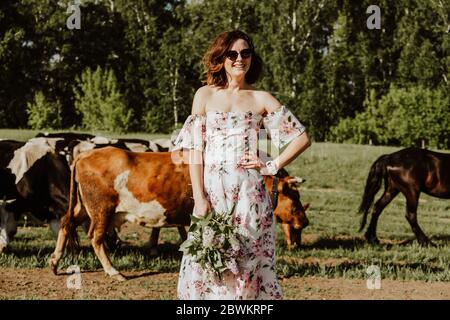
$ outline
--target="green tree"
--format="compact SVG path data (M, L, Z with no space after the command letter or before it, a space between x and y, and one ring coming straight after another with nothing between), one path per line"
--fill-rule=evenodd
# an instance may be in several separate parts
M34 101L27 104L28 124L31 128L36 130L45 129L61 129L61 112L62 108L59 101L52 103L47 100L41 90L35 94Z
M39 79L39 65L36 58L36 52L30 39L32 39L32 18L28 9L26 11L18 1L2 1L0 4L0 106L0 126L14 128L18 127L23 128L27 126L27 116L26 109L27 101L33 100L33 94Z
M117 80L112 70L108 69L104 71L99 66L94 72L89 68L84 71L81 76L76 79L76 86L74 87L75 101L75 108L82 116L82 128L92 130L104 130L113 132L116 131L123 132L129 129L132 116L132 110L127 109L123 96L118 89Z
M365 97L365 87L363 71L361 67L359 56L354 53L358 51L358 45L355 40L354 27L353 29L351 15L347 12L342 12L335 21L333 34L330 39L330 45L325 60L327 84L328 89L327 98L333 106L331 117L335 121L341 117L350 117L354 116L356 112L363 110L363 104Z
M404 5L402 8L402 13L397 23L398 26L394 34L395 38L395 42L394 47L401 52L398 62L398 68L396 84L403 86L413 86L419 84L426 87L435 88L444 83L448 86L449 64L449 59L450 53L449 42L450 0L415 1L409 0L404 0Z
M370 99L366 101L366 111L357 114L355 118L344 118L338 124L331 129L330 139L337 142L366 143L370 141L376 144L384 144L406 146L420 146L424 145L436 148L450 148L450 99L442 89L430 89L420 86L403 89L392 86L388 93L379 100L375 96L373 91Z
M160 106L160 100L167 90L161 91L159 85L160 79L157 75L165 67L159 64L161 54L168 54L160 52L161 40L168 27L174 24L175 9L185 1L173 0L138 0L134 1L120 0L115 2L117 10L124 22L124 37L123 42L124 54L122 63L124 72L121 80L121 87L128 104L133 110L134 118L131 124L134 131L155 131L164 132L168 130L167 123L172 123L173 119L167 120L172 114ZM155 127L150 128L148 124L150 116Z

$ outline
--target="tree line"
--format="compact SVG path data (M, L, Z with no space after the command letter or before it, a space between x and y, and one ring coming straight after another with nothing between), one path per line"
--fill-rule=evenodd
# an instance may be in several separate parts
M316 141L327 141L403 145L426 145L442 148L450 148L450 85L450 0L364 0L360 1L342 0L276 0L270 1L200 0L104 0L80 1L81 29L67 29L66 22L70 14L66 9L75 1L31 0L8 0L0 3L0 127L17 128L79 128L92 130L139 131L168 133L182 124L191 110L192 97L204 78L201 59L212 39L222 31L240 29L250 34L264 63L263 78L256 86L272 93L298 116ZM366 8L375 4L381 8L381 29L368 29Z

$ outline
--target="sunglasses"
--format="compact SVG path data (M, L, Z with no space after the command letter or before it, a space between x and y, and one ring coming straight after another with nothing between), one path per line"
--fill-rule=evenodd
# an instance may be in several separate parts
M250 58L252 54L252 50L248 48L249 49L243 49L242 51L238 52L234 50L230 50L225 53L225 57L230 59L232 61L236 61L240 53L242 59L246 59Z

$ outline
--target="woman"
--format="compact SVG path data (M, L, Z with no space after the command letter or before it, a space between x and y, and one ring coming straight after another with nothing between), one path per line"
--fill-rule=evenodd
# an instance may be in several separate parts
M176 139L174 151L180 149L189 149L191 158L189 166L195 204L193 214L197 216L203 216L212 208L217 212L228 212L234 205L233 220L245 241L246 249L245 260L240 262L238 275L227 270L219 279L204 270L187 255L183 255L178 286L178 295L180 299L282 299L282 291L275 272L275 222L271 201L262 175L273 174L291 162L311 144L304 127L292 113L268 92L258 90L252 85L257 81L262 69L262 61L256 53L250 37L241 31L223 32L215 39L204 57L204 64L207 76L206 84L197 91L194 97L192 111ZM258 135L262 124L273 142L280 148L289 143L288 147L275 159L264 163L257 156Z

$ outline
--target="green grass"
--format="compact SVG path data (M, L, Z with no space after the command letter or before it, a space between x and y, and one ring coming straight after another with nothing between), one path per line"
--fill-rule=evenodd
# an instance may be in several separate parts
M308 213L310 224L303 233L306 240L303 247L291 251L286 248L280 228L277 228L277 272L281 277L300 276L317 276L367 279L366 268L373 264L380 268L382 278L433 281L450 281L450 217L449 213L450 201L422 195L420 201L418 212L419 223L424 231L438 247L423 247L419 246L405 217L405 198L400 194L384 211L378 223L378 235L382 243L378 246L371 246L365 243L362 233L358 233L360 217L357 213L367 175L371 164L382 154L393 152L400 148L351 145L342 145L327 143L315 143L307 151L287 168L290 174L301 176L307 180L300 188L303 203L310 202ZM159 246L160 254L156 257L150 257L144 244L150 234L150 230L144 231L144 237L132 234L122 235L123 239L130 243L110 254L113 264L121 270L139 270L169 272L178 272L181 258L181 254L177 250L178 234L176 228L162 229ZM21 228L9 254L0 255L0 266L23 268L46 268L48 258L54 248L54 241L46 228ZM79 256L73 261L69 256L63 259L61 267L64 268L76 262L84 271L102 268L81 230L83 248Z

